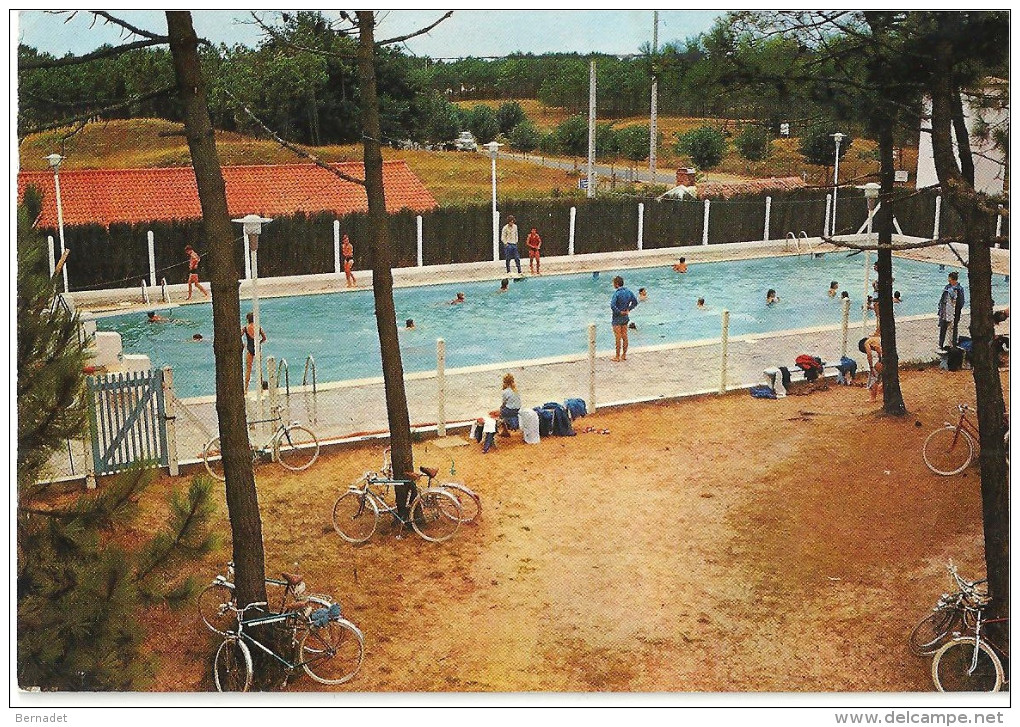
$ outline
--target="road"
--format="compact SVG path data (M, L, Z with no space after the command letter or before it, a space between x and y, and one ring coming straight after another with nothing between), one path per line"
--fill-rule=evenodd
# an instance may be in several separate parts
M621 183L628 183L636 180L647 183L652 181L652 177L646 162L641 162L635 169L628 165L617 165L595 164L596 175L600 178L610 180L615 175L617 181ZM567 170L575 170L586 176L587 164L586 159L567 159L547 157L535 154L528 155L506 152L498 152L498 158L507 159ZM671 187L675 185L675 169L657 169L655 176L655 183L667 185ZM488 155L483 149L480 153Z

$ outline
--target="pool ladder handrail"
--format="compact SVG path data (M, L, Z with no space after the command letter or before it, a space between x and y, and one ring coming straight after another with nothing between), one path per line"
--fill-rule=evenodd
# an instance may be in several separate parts
M808 234L803 229L800 233L798 241L798 254L800 250L799 243L799 239L803 239L805 242L806 251L811 252L814 247L808 243L809 239Z
M307 386L309 370L311 371L312 393L316 394L317 390L316 375L316 367L314 358L310 353L306 359L302 380L302 386Z
M151 302L149 294L147 285L145 279L141 280L142 297L145 304L150 304Z
M165 303L169 305L171 302L169 294L167 287L167 282L165 276L161 281L161 286L162 296Z
M786 236L785 240L793 240L795 244L795 248L799 256L800 252L800 243L798 238L793 231L789 231ZM788 251L789 248L788 243L786 243L785 246Z

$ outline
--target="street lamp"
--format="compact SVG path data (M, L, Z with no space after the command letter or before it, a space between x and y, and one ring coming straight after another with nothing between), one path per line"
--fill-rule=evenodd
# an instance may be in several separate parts
M868 182L863 188L868 207L867 229L866 244L870 245L871 241L874 214L880 189L880 185L873 182ZM864 295L863 299L865 303L863 315L863 321L864 333L867 333L868 309L866 302L871 287L870 280L871 265L870 264L870 250L865 249L864 257L865 267L864 290Z
M60 245L61 257L63 257L65 250L65 241L62 208L62 201L59 180L59 168L64 158L58 154L54 153L44 157L48 164L53 171L54 176L58 223L58 230ZM68 293L68 280L67 267L66 264L62 267L64 293Z
M834 187L831 236L834 237L836 232L836 219L838 188L839 158L840 158L839 151L842 140L846 137L841 132L837 132L830 135L835 141Z
M254 357L254 363L258 368L257 395L260 418L262 414L263 373L258 290L258 264L257 259L258 239L261 234L263 224L272 222L272 218L264 218L256 214L251 214L231 221L242 224L244 236L247 240L251 263L252 277L252 291L253 335L255 352Z
M499 225L497 209L496 168L496 162L498 149L501 145L494 140L485 145L489 152L491 161L491 189L492 219L492 230L493 262L499 261Z

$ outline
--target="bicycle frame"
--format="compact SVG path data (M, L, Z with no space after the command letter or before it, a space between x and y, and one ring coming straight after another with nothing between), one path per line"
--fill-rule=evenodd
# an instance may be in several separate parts
M970 435L975 442L980 442L979 432L973 423L966 417L970 407L960 406L960 418L955 426L950 422L946 422L946 426L953 427L956 431L953 443L954 446L961 430Z
M269 614L245 620L238 619L238 631L233 636L258 648L281 663L289 671L293 671L302 667L307 664L326 658L332 658L330 654L322 654L306 661L300 661L296 663L291 663L254 637L244 631L244 626L261 626L294 621L293 625L287 627L292 630L291 636L292 644L297 644L297 639L295 634L298 629L310 627L306 625L296 623L298 616L293 612L276 614Z
M997 644L981 633L983 625L994 623L1005 623L1009 621L1008 617L989 619L983 619L983 609L977 609L976 622L973 628L975 647L970 667L968 670L968 676L972 675L977 668L980 649L980 644L984 641L997 655L1001 655L1008 659L1010 655Z
M372 490L372 485L383 485L387 488L391 485L415 485L414 481L408 480L382 479L374 477L372 473L368 473L362 478L363 486L358 487L352 485L349 490L372 500L380 514L390 514L399 521L406 524L405 520L398 515L396 505L391 505L386 501L384 496Z

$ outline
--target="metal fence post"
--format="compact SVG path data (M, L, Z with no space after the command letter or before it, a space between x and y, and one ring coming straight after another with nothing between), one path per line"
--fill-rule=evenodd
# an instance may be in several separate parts
M637 250L643 250L643 235L644 219L643 221L644 213L644 203L638 203L638 219L637 242Z
M569 226L568 255L573 256L575 253L575 237L576 207L570 207Z
M501 241L500 226L500 220L501 214L498 210L493 212L493 224L494 228L493 245L493 261L496 262L500 261L499 249Z
M150 229L147 233L148 254L150 277L150 285L154 287L157 285L154 247L154 233Z
M595 364L596 360L596 324L593 322L588 325L588 347L589 369L589 376L588 409L589 413L594 413L596 409L596 396L595 373L596 368Z
M341 251L340 228L340 224L339 220L334 220L333 225L334 251L334 272L338 279L343 269L341 263Z
M770 238L770 217L772 200L772 196L767 196L765 200L764 232L763 240L767 242Z
M423 217L419 214L416 218L416 231L417 253L417 263L418 267L423 267Z
M721 332L721 360L720 379L719 394L725 393L727 389L727 373L728 351L728 334L730 314L728 310L724 309L721 316L722 323Z
M436 379L437 387L437 435L440 437L446 437L446 424L445 401L446 396L445 387L445 340L442 338L438 338L436 344L437 368L437 375Z
M822 237L827 236L829 231L831 215L832 198L832 194L826 194L826 202L825 219L823 228Z
M278 400L278 372L275 356L267 356L266 361L267 376L269 405L271 410L277 406Z
M849 297L842 299L841 337L841 357L846 357L848 350L848 337L849 315L851 302Z
M174 476L179 476L179 460L176 427L176 400L173 393L173 369L168 366L162 367L163 379L165 421L169 475Z
M710 200L706 199L704 203L703 230L703 236L702 245L709 245L709 231L710 209Z

